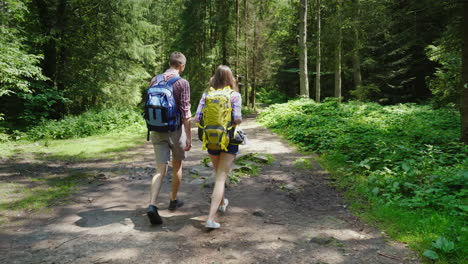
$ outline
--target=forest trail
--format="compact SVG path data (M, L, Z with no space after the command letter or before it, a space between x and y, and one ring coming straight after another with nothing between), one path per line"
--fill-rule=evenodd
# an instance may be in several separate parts
M283 140L258 124L254 118L247 118L242 126L249 138L249 145L241 146L241 153L271 154L274 158L273 164L263 166L258 176L241 178L241 183L229 186L225 193L230 202L227 213L217 217L222 226L219 230L207 231L203 224L208 211L211 188L207 188L199 177L211 175L210 170L199 163L206 156L198 140L194 140L194 146L184 164L184 179L178 196L185 201L185 206L174 212L167 211L170 190L169 177L166 177L158 203L164 224L160 226L151 226L145 214L149 198L149 182L155 170L152 146L148 144L131 150L132 156L118 163L104 160L82 163L50 162L46 164L33 164L23 163L13 164L9 172L14 175L17 170L28 169L43 173L100 175L80 187L78 192L70 198L71 202L58 206L46 213L17 217L23 224L5 227L0 233L0 263L318 263L324 264L379 263L385 264L420 263L416 255L403 244L388 239L386 235L360 221L347 210L339 192L331 186L330 176L315 163L313 169L301 169L293 165L298 158L310 158L297 152ZM198 172L198 178L193 177L193 172Z

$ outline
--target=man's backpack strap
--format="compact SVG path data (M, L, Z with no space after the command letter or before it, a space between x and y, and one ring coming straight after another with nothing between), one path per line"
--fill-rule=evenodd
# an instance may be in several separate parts
M178 75L177 75L173 77L169 80L168 79L167 85L171 86L180 79L182 78Z
M163 81L164 81L164 78L163 74L159 74L161 75L157 75L156 78L156 83L154 84L158 84Z

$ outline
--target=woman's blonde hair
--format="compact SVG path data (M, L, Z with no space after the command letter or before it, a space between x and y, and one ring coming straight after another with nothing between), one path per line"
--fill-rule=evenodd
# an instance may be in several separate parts
M232 71L231 70L228 66L223 65L219 65L215 72L214 76L211 78L210 82L210 86L216 89L223 88L227 86L230 86L233 90L238 91L236 80L233 75Z

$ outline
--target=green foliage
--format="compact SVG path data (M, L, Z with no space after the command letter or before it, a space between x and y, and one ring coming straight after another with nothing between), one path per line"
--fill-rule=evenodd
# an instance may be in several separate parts
M257 100L262 103L270 105L273 104L284 103L288 101L288 96L283 93L282 92L275 89L270 88L270 89L265 88L261 88L257 93Z
M296 159L293 164L294 164L295 167L303 169L313 169L314 167L310 159L302 158L298 158L300 159Z
M2 6L0 10L0 21L2 21L0 28L0 97L5 95L12 94L19 92L30 92L30 80L43 80L45 79L41 72L41 68L38 66L41 56L28 53L27 46L23 43L27 40L22 34L22 28L17 26L23 20L27 10L25 3L22 1L7 0L2 2Z
M438 254L434 251L432 250L428 250L428 249L424 251L423 256L424 256L430 259L435 260L439 259L439 258Z
M18 97L22 100L23 108L24 108L23 113L18 117L24 120L27 124L32 125L36 125L41 122L51 118L51 114L55 112L54 107L58 104L64 105L64 104L72 102L63 96L63 92L61 92L54 88L46 85L31 83L32 87L32 91L29 93L18 93Z
M257 153L251 153L239 156L234 162L235 168L229 173L228 178L230 183L235 184L240 182L242 177L248 177L257 176L263 166L267 165L271 165L274 161L274 157L268 154L268 155L263 156Z
M59 202L75 191L75 187L78 181L87 175L77 174L65 178L39 179L34 179L35 181L40 182L39 186L32 188L27 188L21 185L15 186L14 191L20 193L19 198L11 201L0 200L0 210L25 210L23 209L37 210L50 207Z
M201 164L207 167L209 166L210 165L207 165L211 163L211 159L208 157L206 157L202 159Z
M398 240L406 243L412 248L420 252L423 257L425 253L431 256L435 256L433 252L437 254L438 259L436 263L444 264L453 263L466 263L467 255L465 252L468 245L466 223L465 219L458 216L452 216L445 213L434 210L409 209L395 205L384 205L366 204L360 199L361 193L357 196L353 196L353 202L352 207L354 211L367 221L376 225L392 237ZM455 249L449 253L444 253L434 247L434 243L439 237L443 237L455 244Z
M243 106L241 110L242 116L250 115L258 113L257 112L257 111L249 107Z
M158 12L162 7L155 6L149 1L140 0L132 1L127 0L97 3L87 0L67 3L64 16L69 19L66 29L54 28L58 38L60 38L59 54L66 53L66 58L63 62L64 70L57 73L59 78L58 84L64 88L64 95L74 103L68 105L68 112L75 113L80 113L92 107L101 106L109 107L124 106L133 107L141 101L141 91L148 85L147 81L152 75L158 63L167 62L167 54L156 54L156 45L162 45L162 39L156 37L163 32L157 20L164 12ZM53 12L56 8L52 5L47 7L49 12ZM49 17L49 23L54 23L53 17ZM74 14L68 13L74 10Z
M392 106L382 106L372 103L350 102L342 105L335 99L328 99L321 105L311 100L301 99L284 104L274 105L261 114L259 118L264 124L279 131L289 139L300 146L302 150L318 152L327 167L338 175L342 185L347 187L351 193L358 193L376 206L390 205L410 210L435 211L461 219L467 216L466 204L468 181L468 147L458 142L460 130L459 115L456 109L433 109L427 105L403 104ZM447 252L438 251L439 255Z
M146 126L139 110L131 109L103 109L101 110L91 110L78 116L68 116L59 121L50 120L30 129L27 133L27 139L33 140L48 139L61 139L76 138L106 133L108 132L125 131L133 130L134 131L140 131Z
M452 103L459 104L460 93L461 73L461 63L460 50L456 49L455 50L449 49L442 45L439 46L429 45L426 50L427 55L430 60L440 64L440 67L437 67L433 77L427 79L428 85L434 95L434 101L436 106L443 106Z
M9 141L0 143L0 148L3 150L0 154L0 158L11 158L12 156L19 155L26 158L49 161L49 160L72 161L76 162L78 161L95 160L97 156L100 159L116 159L117 163L119 161L133 156L125 151L141 145L146 142L146 130L136 132L132 131L118 131L76 139L54 140L47 139L36 141L29 141L25 140L19 141ZM23 135L24 139L27 136Z
M380 93L380 89L377 85L370 83L372 84L358 86L357 88L351 91L350 90L350 94L354 96L357 99L364 102L369 101L375 101L379 99Z

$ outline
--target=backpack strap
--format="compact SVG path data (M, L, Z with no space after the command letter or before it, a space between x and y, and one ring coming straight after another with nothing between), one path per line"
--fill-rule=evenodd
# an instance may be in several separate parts
M156 78L156 84L158 84L163 81L164 81L164 77L163 74L159 74L161 75L157 75Z
M171 86L180 79L182 78L178 75L175 76L171 78L171 79L167 81L167 85Z

